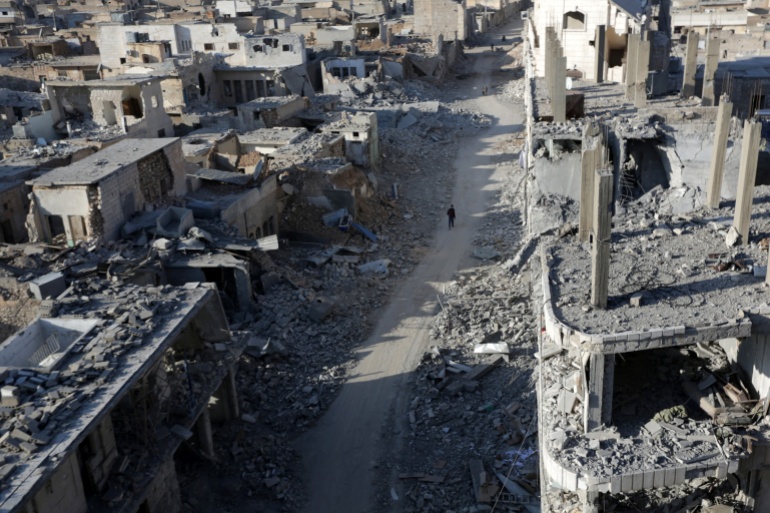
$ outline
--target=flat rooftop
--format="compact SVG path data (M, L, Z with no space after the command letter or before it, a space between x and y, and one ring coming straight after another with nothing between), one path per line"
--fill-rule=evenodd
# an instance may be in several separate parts
M97 80L80 81L74 80L53 80L45 82L47 87L72 87L87 86L92 88L107 87L124 87L147 83L160 80L160 78L151 76L141 75L121 75Z
M277 127L273 128L267 128L259 129L238 135L240 143L253 144L285 145L294 142L299 138L309 133L306 128L296 127Z
M274 97L267 97L259 98L239 104L237 108L239 109L252 109L257 110L277 108L302 99L299 95L293 95L292 96Z
M6 375L20 391L20 406L4 408L5 425L14 424L15 430L6 432L0 452L4 465L0 467L0 508L4 511L19 511L41 488L65 458L72 454L83 441L140 378L145 375L192 321L203 338L225 343L230 348L228 327L219 323L220 315L210 309L221 308L214 288L208 286L194 285L176 288L168 286L152 287L110 285L103 281L100 290L91 294L88 302L78 299L78 292L72 299L63 301L54 322L87 321L100 326L74 342L56 371L50 372L34 368L11 370ZM206 389L220 367L230 365L239 352L219 351L219 359L210 359L216 370L199 376L201 388ZM30 428L31 418L37 419Z
M157 138L155 139L124 139L81 160L67 166L57 168L36 179L29 181L30 185L35 186L50 187L72 185L89 185L96 184L110 175L133 163L177 142L180 138Z
M742 311L768 305L764 271L768 261L767 244L770 238L770 186L755 187L749 245L727 247L726 235L733 222L734 201L723 201L720 209L712 211L702 209L682 215L675 214L677 200L697 204L706 198L692 189L680 188L665 190L655 189L630 205L625 213L613 217L612 239L609 276L609 300L607 310L591 308L591 257L589 244L579 242L576 235L559 240L549 248L546 265L549 273L550 292L554 315L562 324L582 333L599 335L630 332L645 332L673 327L688 328L729 326L743 317ZM631 297L641 294L641 306L631 306Z

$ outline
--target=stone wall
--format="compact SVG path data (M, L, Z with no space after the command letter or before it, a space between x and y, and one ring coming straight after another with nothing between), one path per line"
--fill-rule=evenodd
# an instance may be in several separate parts
M156 476L148 488L143 510L147 513L176 513L180 511L180 504L182 504L178 479L173 458L162 464Z
M0 233L3 242L12 243L16 243L25 242L28 238L25 226L25 220L26 214L29 208L28 188L23 180L4 184L0 192Z
M441 35L446 40L452 40L456 38L463 41L468 35L467 26L468 28L465 0L458 2L454 0L414 0L414 31L419 34L423 34L435 38Z
M86 513L88 509L84 492L83 484L78 465L78 459L77 454L71 454L65 461L61 463L43 488L39 490L29 505L35 513L59 513L63 512L74 513Z
M567 60L567 69L577 69L583 73L584 78L594 81L594 65L596 57L595 47L590 43L595 40L596 26L605 25L608 29L608 43L610 47L622 41L622 37L629 32L629 18L625 13L606 0L593 0L580 4L579 8L571 12L571 17L564 13L563 4L560 0L545 0L535 4L533 19L535 32L532 37L535 43L532 48L536 60L535 72L538 77L544 76L545 66L545 39L547 26L554 26L564 49ZM583 16L583 27L576 29L574 19ZM608 76L612 72L608 68ZM610 79L617 78L610 75Z

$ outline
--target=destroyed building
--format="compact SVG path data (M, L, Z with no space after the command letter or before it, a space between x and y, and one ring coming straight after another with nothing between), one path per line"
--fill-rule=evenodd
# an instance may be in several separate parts
M548 27L552 27L564 49L565 69L578 71L581 77L599 81L605 80L620 82L624 79L624 58L626 54L628 34L637 33L648 30L651 16L649 3L634 0L630 2L615 2L608 0L595 0L582 4L578 8L564 12L562 3L549 1L535 3L532 15L528 20L529 27L528 36L535 60L535 71L538 76L544 76L546 61L555 57L548 54L549 37ZM602 75L597 78L596 69L601 69ZM597 60L602 62L601 68L596 67Z
M528 149L524 161L532 176L528 220L534 238L553 230L560 235L539 246L537 304L542 316L538 399L544 511L554 512L574 506L588 513L631 503L656 512L670 510L701 482L727 493L748 512L766 509L768 484L763 466L767 436L764 346L766 300L763 296L767 255L762 249L765 210L751 203L765 179L759 171L761 123L750 119L763 73L748 72L750 62L724 63L724 70L735 69L735 77L713 84L719 44L710 44L702 84L695 81L697 39L691 36L681 91L656 93L650 85L654 41L629 33L623 84L603 84L573 76L572 91L564 87L572 45L570 30L547 28L548 53L557 60L545 61L544 78L538 78L537 61L528 63ZM539 51L530 41L529 52Z
M80 161L51 171L39 178L30 181L32 192L29 216L27 223L30 241L50 241L61 236L68 245L97 238L114 240L120 237L122 227L134 213L143 211L151 205L159 206L171 196L184 196L186 189L185 163L180 138L158 138L146 140L124 139Z
M321 126L323 131L336 135L341 134L345 137L345 152L347 160L355 165L367 168L377 166L380 156L378 126L377 115L373 113L359 112L351 116L346 113L342 113L341 120Z
M46 83L47 94L50 100L52 117L51 125L57 128L60 133L72 135L72 129L65 128L67 120L73 124L87 120L103 127L113 127L117 133L129 134L133 137L155 138L173 135L173 126L170 118L165 111L160 78L125 75L107 78L102 80L78 81L50 81Z
M83 301L74 296L54 301L56 314L44 316L0 345L3 373L2 403L7 421L16 426L4 434L1 501L6 511L83 512L120 505L126 511L179 511L180 490L173 458L183 443L193 444L202 453L214 456L211 421L222 421L239 416L237 393L234 387L234 366L246 343L244 334L230 332L217 292L206 286L180 288L106 284L102 282L88 285L90 301Z

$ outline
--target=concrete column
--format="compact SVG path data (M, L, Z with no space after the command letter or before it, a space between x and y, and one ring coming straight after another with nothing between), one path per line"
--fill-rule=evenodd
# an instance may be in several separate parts
M201 452L205 455L211 458L215 458L215 452L213 438L213 434L209 412L207 407L204 407L195 425L195 429Z
M707 187L707 203L709 207L715 209L719 207L723 178L723 171L732 110L733 105L730 101L728 95L723 95L720 100L720 104L716 121L715 132L710 165L710 172Z
M607 426L611 425L612 421L613 394L614 388L615 359L613 354L605 355L604 362L604 379L602 405L601 415L602 423Z
M634 95L634 106L639 109L647 106L647 83L650 55L650 41L640 41L639 43L636 64Z
M600 126L595 123L589 123L584 126L582 145L581 178L579 224L578 239L583 242L588 242L593 229L594 178L597 169L601 169L604 165L603 159L606 152L603 137Z
M697 55L699 40L699 35L693 31L689 31L687 39L687 44L685 57L684 70L683 87L682 85L681 96L684 98L691 98L695 93L695 78L697 67Z
M545 68L544 72L546 85L549 97L552 95L553 68L553 56L555 41L555 33L553 27L546 27L544 52L545 60Z
M719 61L719 55L721 38L717 37L710 37L707 41L707 53L705 67L704 71L703 86L701 105L706 106L715 106L714 79Z
M553 94L551 97L551 104L553 119L556 122L562 122L566 121L566 72L567 58L560 55L555 61L556 68L554 72L554 77ZM559 53L561 55L561 47Z
M589 358L586 389L585 393L587 396L585 401L584 414L584 429L586 433L599 429L602 424L602 416L604 393L604 381L605 355L598 353L590 353Z
M226 387L227 395L230 406L230 413L233 418L240 418L240 405L238 397L237 386L235 375L235 371L232 367L228 372L225 378L224 383Z
M607 309L608 291L611 232L611 220L612 184L613 176L610 170L605 171L597 171L594 181L593 243L592 252L592 287L591 294L593 307Z
M744 125L739 174L733 225L741 236L741 245L748 245L750 221L757 167L759 146L761 135L761 124L755 120L745 120Z
M627 45L625 69L625 86L624 90L626 99L633 101L634 97L634 86L636 82L636 76L637 66L636 64L640 40L640 34L629 34L627 40Z
M595 49L595 57L594 74L596 83L602 83L604 80L604 75L606 55L606 25L597 25L595 35L595 39L594 43Z
M578 491L578 495L583 505L582 513L599 513L599 492L593 491L588 491L580 489Z

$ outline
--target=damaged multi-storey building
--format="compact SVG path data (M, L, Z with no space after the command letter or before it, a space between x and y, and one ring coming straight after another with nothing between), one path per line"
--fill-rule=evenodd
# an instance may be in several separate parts
M530 172L528 221L533 239L541 239L535 302L541 315L539 412L543 510L554 512L575 507L584 512L612 511L624 506L647 511L676 511L702 499L701 511L766 511L770 487L764 466L768 433L766 380L770 369L765 357L767 268L765 207L753 201L767 179L760 163L767 156L760 146L761 123L753 118L763 105L761 81L750 62L719 63L719 38L708 36L704 66L697 63L698 34L689 35L683 70L671 65L660 88L655 83L664 39L634 23L625 4L612 18L628 18L626 44L612 60L623 66L623 75L613 75L602 52L575 52L578 27L596 44L611 44L610 26L588 30L592 13L563 13L562 24L545 14L544 30L531 21L527 50L534 58L527 62L527 148L520 161Z

